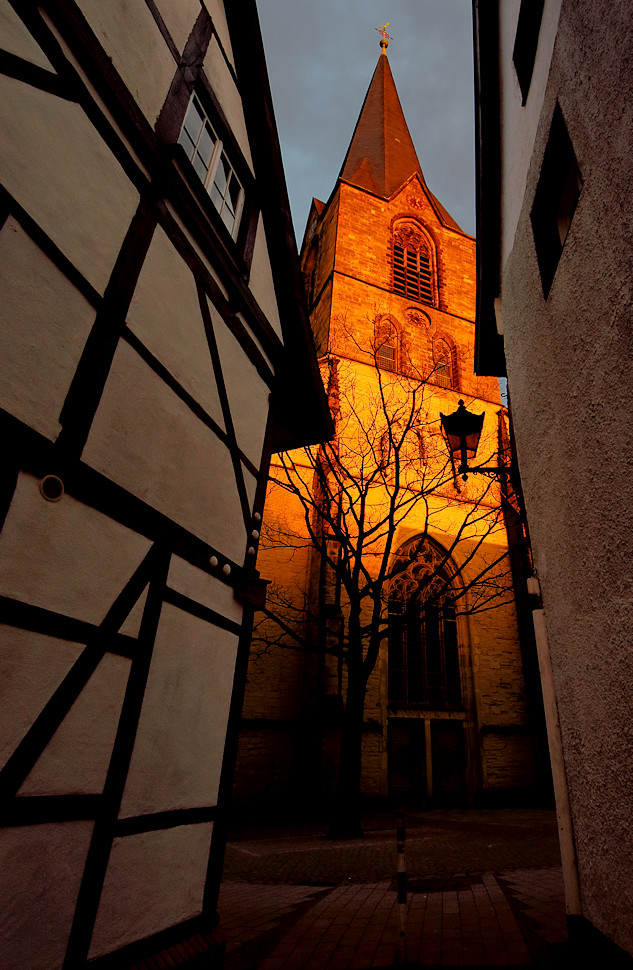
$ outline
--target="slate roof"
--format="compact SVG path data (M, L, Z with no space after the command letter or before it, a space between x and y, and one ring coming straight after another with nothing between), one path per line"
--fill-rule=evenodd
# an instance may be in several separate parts
M386 54L381 54L369 87L338 179L367 190L381 198L389 198L407 182L414 173L418 174L433 206L443 224L461 232L460 227L426 186L420 163L407 126Z

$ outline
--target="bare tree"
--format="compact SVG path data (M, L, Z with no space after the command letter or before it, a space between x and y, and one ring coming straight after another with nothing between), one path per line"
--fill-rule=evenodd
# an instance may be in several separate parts
M443 559L435 560L433 576L424 589L423 609L449 602L457 611L479 612L513 600L498 484L490 478L463 483L456 474L440 430L437 375L416 373L409 364L403 374L384 369L380 341L374 342L363 366L332 356L321 361L337 433L329 443L281 455L271 470L271 488L287 493L300 511L300 520L269 513L262 541L267 549L284 550L288 556L310 553L314 565L312 587L273 586L254 638L255 657L276 644L290 649L311 650L337 657L345 673L339 773L329 835L344 837L360 835L361 757L365 700L368 681L389 631L388 600L396 576L399 590L421 583L415 560L397 555L396 541L403 527L413 524L418 538L442 532ZM460 583L454 583L455 562L459 561ZM490 542L502 533L503 541Z

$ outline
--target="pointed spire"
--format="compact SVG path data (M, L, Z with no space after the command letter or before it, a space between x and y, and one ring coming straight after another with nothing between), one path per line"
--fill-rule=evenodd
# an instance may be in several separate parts
M360 113L340 174L339 178L383 198L389 198L410 179L413 174L418 174L433 207L444 224L462 232L459 226L426 185L422 171L401 106L384 46L383 47Z
M383 48L373 76L339 177L382 197L389 197L415 172L422 174L420 164L402 110L386 53Z

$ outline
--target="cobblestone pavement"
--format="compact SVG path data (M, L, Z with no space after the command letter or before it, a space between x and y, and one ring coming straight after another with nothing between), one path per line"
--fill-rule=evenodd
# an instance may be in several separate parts
M327 841L318 825L234 832L229 841L219 907L222 929L227 942L226 970L362 970L406 964L417 967L567 967L563 887L554 812L541 810L465 811L408 812L406 850L408 881L406 932L402 941L396 890L395 815L365 818L363 840Z

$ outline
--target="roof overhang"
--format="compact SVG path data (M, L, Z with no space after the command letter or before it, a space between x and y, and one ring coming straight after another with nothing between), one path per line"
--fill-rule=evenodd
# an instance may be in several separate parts
M481 376L506 376L503 338L496 329L495 300L500 294L501 244L501 120L498 0L473 0L474 61L475 77L475 144L476 166L476 287L475 373Z
M243 0L238 4L229 2L225 6L249 138L283 336L283 362L277 374L277 385L272 397L275 450L319 442L333 437L334 429L318 366L312 333L309 324L274 112L259 22L255 0Z

